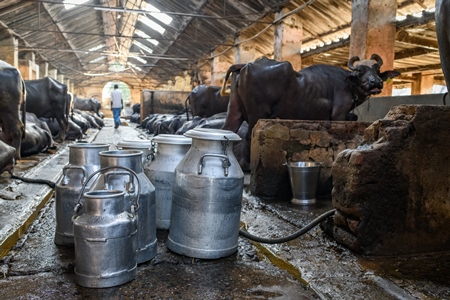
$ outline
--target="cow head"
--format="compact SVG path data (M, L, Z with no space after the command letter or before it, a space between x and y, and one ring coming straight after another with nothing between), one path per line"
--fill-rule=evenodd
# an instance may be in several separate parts
M391 70L380 73L380 69L383 63L383 61L380 56L373 53L370 59L360 61L359 57L355 56L349 59L347 65L351 72L349 79L351 85L354 92L367 98L372 95L381 93L383 86L383 82L389 79L391 79L401 74L395 70Z

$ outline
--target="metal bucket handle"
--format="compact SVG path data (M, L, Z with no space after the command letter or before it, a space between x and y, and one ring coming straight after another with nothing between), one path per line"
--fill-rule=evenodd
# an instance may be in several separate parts
M128 168L120 166L109 166L98 170L91 174L87 179L83 185L76 205L75 206L73 210L73 214L72 219L73 221L74 218L81 209L83 205L82 204L81 202L80 202L87 184L93 177L99 173L112 169L123 169L127 171L132 174L136 179L138 184L138 188L136 200L136 208L134 204L131 207L131 213L136 217L136 213L139 209L139 202L141 190L141 185L137 174L132 170Z
M231 164L229 159L226 155L220 154L204 154L200 159L198 166L198 173L199 175L202 174L202 170L204 166L204 161L203 163L204 158L208 156L212 157L216 157L223 158L222 161L222 167L224 170L224 176L227 177L229 173L228 171Z
M71 169L74 170L74 169L81 170L83 174L83 177L81 183L83 185L87 176L87 172L84 166L66 165L68 166L64 166L63 171L63 177L65 180L66 176L67 170ZM63 185L67 185L67 184L63 179L62 184Z

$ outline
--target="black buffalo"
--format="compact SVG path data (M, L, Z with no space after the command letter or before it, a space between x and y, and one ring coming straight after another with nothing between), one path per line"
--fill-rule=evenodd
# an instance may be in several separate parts
M26 110L35 114L39 118L53 118L57 121L59 128L58 140L63 141L65 138L65 132L68 128L69 116L69 99L67 91L67 85L61 83L50 77L44 77L46 78L35 80L25 80L27 95L26 99L27 103Z
M435 12L436 30L437 37L440 57L442 68L446 82L448 88L450 85L450 55L449 57L450 49L450 30L449 32L450 24L450 2L443 0L436 0Z
M25 138L22 142L21 152L21 156L24 157L44 152L46 152L53 147L53 140L50 132L42 128L39 124L28 122L26 124L26 134Z
M14 165L15 163L14 159L16 151L16 149L7 144L0 140L0 174L3 174L3 172L7 171L10 173L12 173L14 169Z
M15 159L20 159L20 152L22 140L25 136L25 127L26 117L25 119L26 101L25 99L26 95L25 85L19 70L5 62L0 60L0 122L2 130L3 140L16 149L15 155ZM19 111L22 110L22 120L21 122Z
M227 111L229 101L229 97L227 95L223 96L220 93L221 87L217 86L207 86L202 84L194 88L189 94L185 102L186 110L188 109L187 103L189 102L191 111L193 117L198 116L202 118L207 118L219 113Z
M291 64L287 61L281 62L264 58L258 60L252 63L235 65L231 66L227 72L221 93L225 92L226 82L232 73L231 83L230 102L226 121L223 129L237 132L243 121L248 121L248 129L243 148L244 153L241 165L248 164L250 157L250 143L252 130L259 119L272 119L276 118L285 119L318 120L345 120L350 111L364 102L372 95L380 93L383 87L383 81L401 74L395 71L379 72L383 62L379 55L373 54L369 60L359 61L359 57L352 57L348 62L349 71L336 66L322 65L316 65L303 69L298 72L293 69Z
M73 109L76 109L84 111L91 111L95 113L98 117L102 117L101 116L99 112L101 108L101 104L99 100L95 98L90 98L86 99L84 98L80 98L75 96L73 99Z

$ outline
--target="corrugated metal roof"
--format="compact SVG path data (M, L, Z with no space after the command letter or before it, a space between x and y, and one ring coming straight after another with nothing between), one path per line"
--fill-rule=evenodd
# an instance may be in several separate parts
M214 50L232 49L237 34L245 29L246 37L259 36L251 41L256 43L257 56L273 56L273 29L274 13L282 7L292 10L305 6L296 13L303 21L302 49L313 49L302 54L304 65L324 62L344 66L348 58L348 43L342 38L350 34L352 2L348 0L287 1L283 0L224 0L220 1L196 0L192 1L178 0L90 0L66 10L63 0L2 0L0 4L0 21L11 31L20 37L20 58L32 50L38 54L37 61L47 61L78 86L120 79L132 85L156 89L186 72L193 75ZM423 70L433 72L438 78L443 77L439 66L439 51L432 46L436 43L434 18L428 18L424 24L420 24L421 17L411 21L411 25L398 29L403 31L396 43L396 59L394 67L407 73L403 76L407 81L408 74ZM404 16L434 7L434 0L398 0L398 16ZM144 6L147 2L173 19L169 25L157 20L154 15L144 11ZM142 15L147 17L166 29L162 35L138 20ZM158 42L157 46L136 33L140 30ZM138 47L133 41L139 42L151 49L152 54ZM228 51L225 58L230 64L234 63L233 52ZM319 42L326 47L317 48ZM266 34L259 34L268 28Z

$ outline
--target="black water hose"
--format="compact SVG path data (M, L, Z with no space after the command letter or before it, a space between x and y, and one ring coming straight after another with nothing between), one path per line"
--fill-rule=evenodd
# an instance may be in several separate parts
M45 184L49 186L53 189L56 187L56 183L52 181L48 180L40 179L35 179L27 178L16 175L10 172L11 178L20 180L27 183L38 184Z
M275 244L287 242L299 237L307 232L324 220L329 217L333 215L335 213L336 209L332 209L332 210L326 212L318 217L296 232L288 236L280 238L275 238L273 239L258 237L248 233L242 230L239 230L239 234L253 241L269 244Z

